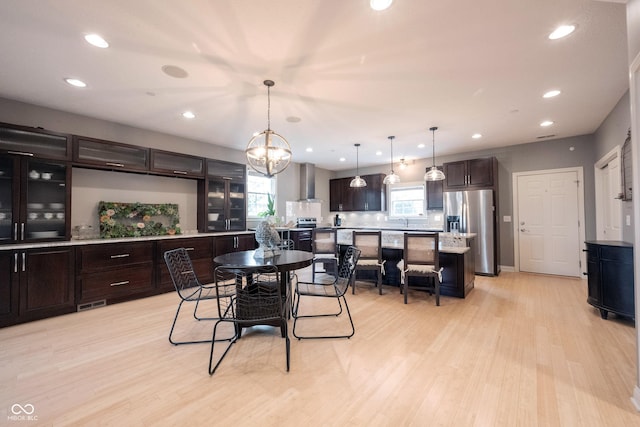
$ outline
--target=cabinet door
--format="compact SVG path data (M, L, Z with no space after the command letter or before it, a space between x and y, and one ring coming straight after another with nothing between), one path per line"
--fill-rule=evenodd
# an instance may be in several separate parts
M386 210L386 185L383 183L384 179L384 174L374 174L372 175L368 175L364 177L367 183L366 192L365 191L366 196L364 210L367 211L381 211Z
M343 197L342 195L344 183L344 179L330 179L330 211L334 212L343 211Z
M447 189L462 189L466 187L467 171L467 161L458 161L456 162L444 163L443 167L444 169L445 178L444 187Z
M236 236L216 236L214 239L214 257L220 255L237 251L237 241Z
M211 237L196 237L198 238L180 239L174 239L162 240L157 242L157 256L156 260L157 272L157 287L162 289L169 290L173 289L173 284L164 259L164 253L169 250L185 247L188 253L197 276L201 283L209 283L213 281L213 243Z
M442 210L444 206L443 203L443 189L444 185L443 181L426 181L427 203L427 210ZM442 169L440 166L438 169Z
M198 157L151 149L151 169L152 171L175 176L194 177L204 177L204 159L199 157Z
M588 302L591 304L598 305L602 304L602 300L600 282L600 263L598 251L598 246L591 245L587 245L587 275L588 297Z
M245 198L246 192L245 190L246 186L244 181L229 180L227 184L228 192L228 230L241 231L246 230L246 200Z
M20 319L31 320L75 311L73 249L68 248L58 249L34 250L19 253L19 260L21 264L20 281Z
M19 215L19 163L16 157L2 156L0 159L0 244L7 243L11 243L18 239Z
M52 132L40 129L4 124L0 124L0 152L4 152L8 154L40 158L64 160L70 160L71 154L71 139L70 135Z
M18 278L18 253L9 251L0 252L0 327L9 325L15 323L18 316L19 303Z
M73 158L74 162L108 169L128 171L149 171L149 149L147 148L83 137L75 137L73 147Z
M468 187L476 187L481 188L492 187L494 183L493 174L493 158L481 158L479 159L473 159L468 161L467 170L468 168L468 178L467 183Z

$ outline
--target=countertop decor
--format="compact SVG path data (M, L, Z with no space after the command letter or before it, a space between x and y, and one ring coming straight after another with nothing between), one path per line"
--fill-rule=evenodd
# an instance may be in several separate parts
M174 235L181 234L177 204L148 204L135 202L131 203L99 201L98 208L101 238L139 237L144 236Z

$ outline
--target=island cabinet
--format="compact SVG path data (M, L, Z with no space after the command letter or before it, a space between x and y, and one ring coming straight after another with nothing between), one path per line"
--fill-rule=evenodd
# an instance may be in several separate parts
M353 177L334 179L330 180L330 211L382 211L386 210L386 184L383 183L386 174L373 174L360 176L366 181L367 186L358 188L350 187L350 183Z
M213 237L198 237L196 238L187 238L159 240L156 245L156 287L161 291L169 291L174 290L174 285L164 259L164 252L179 248L185 248L191 260L195 272L200 282L204 284L213 282L214 278L213 273Z
M0 326L7 326L13 324L31 321L68 313L75 311L74 278L74 252L73 248L47 248L0 252Z
M136 172L148 172L150 168L150 152L148 148L120 143L79 136L74 136L73 141L73 157L74 165L81 166L87 166L92 168Z
M149 295L155 294L154 277L154 241L145 241L144 242L118 243L108 243L82 246L77 248L76 259L76 286L78 310L92 308L113 302L117 302Z
M586 241L587 261L587 279L588 295L587 302L599 310L602 318L607 319L609 312L626 317L635 318L634 285L633 247L630 243L615 241Z
M439 259L440 267L443 268L441 285L440 290L442 295L464 298L474 288L475 274L475 251L473 247L464 253L442 252L439 253Z
M294 249L299 250L305 251L312 252L312 230L290 230L290 236L294 243Z
M246 165L216 160L207 160L207 175L205 180L198 182L198 210L197 219L199 232L234 231L242 231L246 229Z
M497 169L497 161L495 157L491 157L444 163L443 166L445 176L444 185L444 191L454 191L472 189L481 189L494 188L496 183L498 174Z

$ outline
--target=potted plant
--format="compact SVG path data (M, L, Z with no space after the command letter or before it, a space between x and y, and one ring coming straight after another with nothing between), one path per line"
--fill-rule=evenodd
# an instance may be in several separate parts
M258 214L259 217L267 218L267 219L271 218L275 218L276 214L275 205L275 201L271 194L268 194L267 209L259 213Z

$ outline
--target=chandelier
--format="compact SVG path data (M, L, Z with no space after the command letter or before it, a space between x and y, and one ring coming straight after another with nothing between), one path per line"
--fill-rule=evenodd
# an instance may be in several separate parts
M432 131L433 136L432 141L432 157L433 163L431 169L427 170L424 176L424 181L440 181L445 179L444 173L436 167L435 160L435 131L439 128L435 127L432 127L428 130Z
M289 144L285 138L270 129L270 88L276 84L271 80L266 80L262 83L267 86L268 96L267 123L267 129L252 137L245 151L247 160L250 167L259 173L270 178L286 169L291 160L292 154Z
M393 169L393 140L396 136L389 136L388 139L390 140L391 144L391 151L390 168L391 170L390 174L385 177L383 181L384 184L396 184L400 182L400 177L396 174L395 173Z
M359 159L358 155L360 143L357 143L353 145L356 147L357 153L357 169L356 176L352 179L350 183L350 187L360 188L362 187L366 187L367 184L365 180L359 176Z

